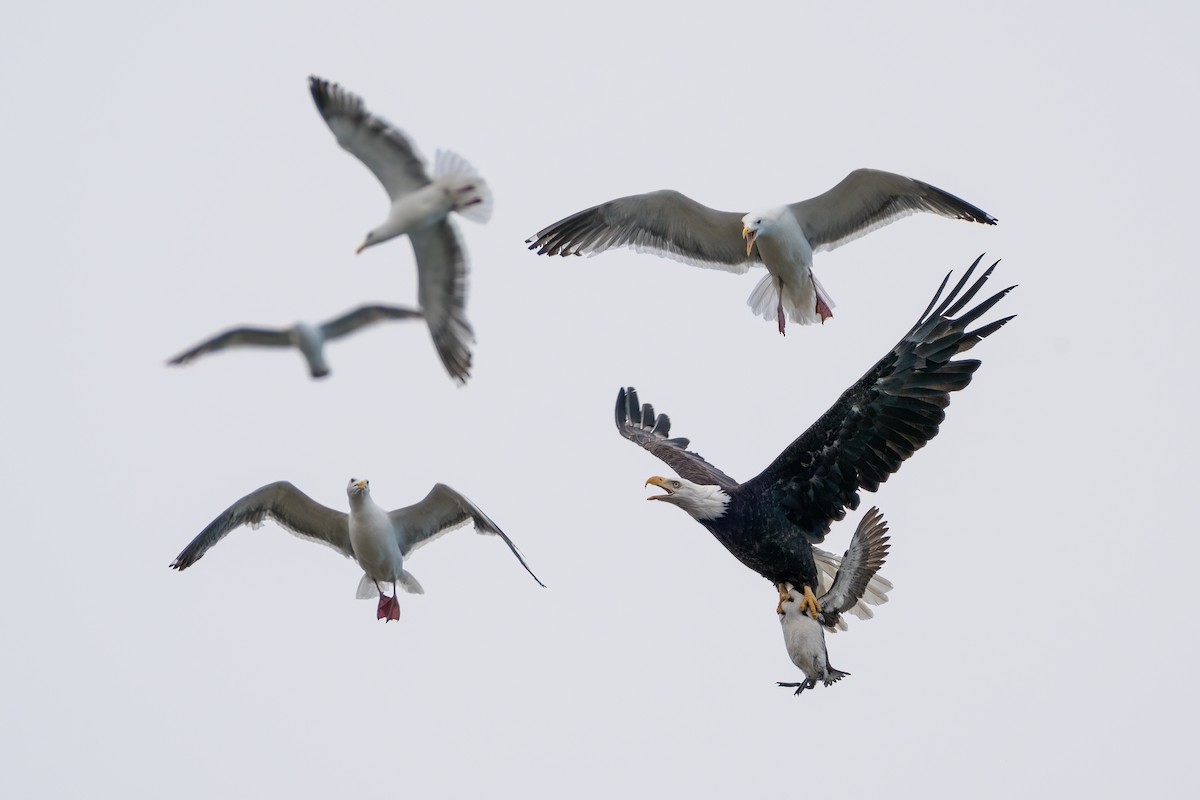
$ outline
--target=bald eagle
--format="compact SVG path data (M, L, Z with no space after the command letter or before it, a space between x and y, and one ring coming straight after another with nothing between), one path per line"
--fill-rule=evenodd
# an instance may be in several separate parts
M616 426L621 435L652 453L675 470L679 477L652 476L645 482L665 491L647 498L677 505L698 521L743 564L767 578L776 588L790 584L803 592L802 606L815 620L821 612L814 591L820 584L813 544L822 543L832 524L860 504L859 489L875 491L905 460L937 434L952 392L966 388L981 362L974 359L951 360L1008 323L1012 315L970 330L970 326L1015 287L1008 287L960 314L989 279L998 261L963 292L983 256L979 256L939 306L949 273L914 326L859 380L843 393L836 403L758 475L742 484L688 449L688 438L670 438L670 418L640 401L633 387L620 389L616 403Z

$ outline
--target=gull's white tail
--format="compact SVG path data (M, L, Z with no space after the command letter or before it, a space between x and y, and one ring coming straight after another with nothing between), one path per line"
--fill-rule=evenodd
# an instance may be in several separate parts
M490 218L494 207L489 185L464 158L451 151L438 150L435 157L433 180L447 188L455 197L455 210L467 219L485 224Z
M804 325L821 323L822 319L817 310L817 300L820 299L831 310L835 304L815 277L811 275L811 280L802 281L799 293L785 286L783 301L784 310L791 321ZM779 302L779 284L775 277L768 272L758 283L748 298L747 303L755 314L769 321L776 321Z

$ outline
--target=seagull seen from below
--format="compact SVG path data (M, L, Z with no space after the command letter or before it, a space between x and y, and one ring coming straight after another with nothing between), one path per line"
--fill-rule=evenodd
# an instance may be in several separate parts
M805 680L801 682L777 682L780 687L796 688L796 695L815 686L818 680L827 686L850 674L830 666L824 633L826 628L833 630L840 620L841 614L856 607L886 559L889 548L886 523L877 508L871 508L860 521L831 585L822 587L822 595L817 599L821 609L816 618L805 612L803 598L797 595L792 584L778 584L780 599L777 608L787 651L794 664L804 672Z
M469 346L475 337L465 314L468 260L451 212L482 223L491 218L492 200L488 185L465 159L449 151L437 151L432 177L411 141L402 131L367 110L361 98L333 83L314 76L308 80L314 103L341 146L365 164L385 188L391 204L385 221L368 233L356 252L407 233L415 255L418 275L418 297L438 353L447 371L461 384L468 379L472 360Z
M816 619L822 609L812 590L819 585L813 545L821 543L833 523L860 503L859 489L874 491L909 457L937 434L952 392L966 388L980 361L954 358L1004 326L1011 316L967 330L1014 287L1009 287L959 314L989 279L996 263L963 292L981 259L976 260L939 306L949 274L914 326L823 415L756 477L741 484L688 449L687 438L670 438L670 419L647 403L641 406L633 387L618 392L615 415L618 432L672 467L680 477L651 476L646 482L665 491L647 498L678 506L703 525L734 556L777 586L789 583L803 594L802 607ZM733 397L736 406L729 411L734 419L743 419L750 406Z
M203 355L233 347L296 347L308 363L311 376L315 379L327 376L330 372L324 353L324 343L347 335L362 327L381 321L420 318L423 313L413 309L382 305L365 305L336 318L315 326L300 321L290 328L276 329L241 327L228 330L201 343L168 361L168 365L183 365Z
M444 484L436 484L424 499L415 504L391 511L385 510L371 498L368 480L351 479L346 487L351 513L347 514L321 505L286 480L266 485L235 502L198 534L169 566L181 571L191 566L233 529L248 524L258 528L267 517L299 537L327 545L346 557L354 559L364 571L356 593L358 600L379 596L377 619L398 620L401 613L396 593L399 587L410 593L424 594L423 588L403 564L413 551L450 531L472 522L477 533L499 536L538 584L544 587L509 537L470 500ZM390 584L391 596L384 593Z
M922 181L874 169L856 169L828 191L813 198L754 213L727 212L709 208L676 191L665 190L619 198L568 216L525 240L538 255L593 255L613 248L629 247L697 266L741 274L756 266L765 266L768 272L753 290L747 302L757 316L776 320L780 335L785 333L785 315L803 326L831 318L834 302L812 272L814 253L833 249L914 212L926 212L995 226L998 219L959 198Z

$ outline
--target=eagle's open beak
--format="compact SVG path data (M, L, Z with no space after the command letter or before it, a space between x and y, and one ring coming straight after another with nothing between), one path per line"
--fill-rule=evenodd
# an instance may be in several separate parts
M667 494L659 495L653 495L646 498L648 500L661 500L671 496L674 492L670 487L668 479L658 476L652 476L646 480L645 486L654 485L664 490Z
M756 237L756 232L750 229L744 225L743 228L742 234L746 241L746 255L749 256L754 245Z

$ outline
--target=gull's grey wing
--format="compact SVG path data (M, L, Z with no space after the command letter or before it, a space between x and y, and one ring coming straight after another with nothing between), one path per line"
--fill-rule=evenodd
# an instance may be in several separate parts
M189 543L169 566L180 571L192 565L230 532L241 525L260 526L265 519L271 519L290 532L302 538L329 546L348 558L354 558L349 536L348 515L321 505L287 481L280 481L262 487L238 500L223 512Z
M885 561L889 550L889 541L887 524L879 510L873 506L860 521L831 586L828 591L818 599L821 610L822 622L827 626L836 626L841 614L853 608L864 596L873 577Z
M619 198L574 214L540 231L525 241L539 255L592 255L613 248L628 246L638 252L647 252L696 266L742 273L761 262L756 249L747 257L741 231L743 213L718 211L703 205L676 191L661 190L656 192Z
M451 220L447 219L433 226L409 233L418 268L418 299L429 328L437 352L449 374L462 385L469 377L472 358L469 344L474 341L474 334L465 314L467 263L465 253L456 227Z
M632 387L619 389L615 411L616 427L623 437L637 444L667 464L681 477L701 485L718 485L728 493L738 487L738 482L705 460L698 454L688 450L688 438L669 438L670 420L666 414L656 414L651 404L640 405L636 390Z
M423 316L419 310L401 307L382 305L364 305L336 318L323 323L319 328L324 339L329 340L341 337L361 327L380 321L418 318Z
M789 205L814 251L831 250L905 216L919 212L931 212L942 216L993 225L997 224L997 219L973 205L932 185L894 173L870 169L859 169L853 171L831 189L813 198Z
M743 499L784 507L791 521L814 543L822 541L833 520L840 520L860 503L859 489L874 491L910 456L937 435L952 393L966 388L981 363L975 359L952 360L1013 319L1012 315L971 329L967 328L1015 287L1007 287L965 311L961 311L987 282L996 263L968 288L967 284L983 256L979 257L939 305L949 274L915 325L862 378L844 392L834 405L781 453L763 472L740 486Z
M406 557L415 550L447 533L472 522L478 534L499 536L538 584L545 586L532 571L513 542L493 521L468 499L446 485L438 483L430 491L425 498L415 504L389 512L390 517L398 532L402 554Z
M884 604L888 601L888 594L894 587L891 581L876 573L868 581L861 598L846 612L862 620L872 619L874 615L871 607ZM819 598L828 593L842 563L843 558L813 545L813 555L818 571L818 586L813 589ZM842 616L827 628L831 633L849 628L845 620Z
M320 113L334 134L340 146L363 162L380 181L393 201L430 183L424 163L413 144L403 132L380 117L369 113L360 97L346 90L339 85L311 75L309 81L311 94Z
M171 365L182 365L202 355L231 347L242 346L286 347L292 344L289 332L284 330L242 327L228 330L209 339L167 361Z

